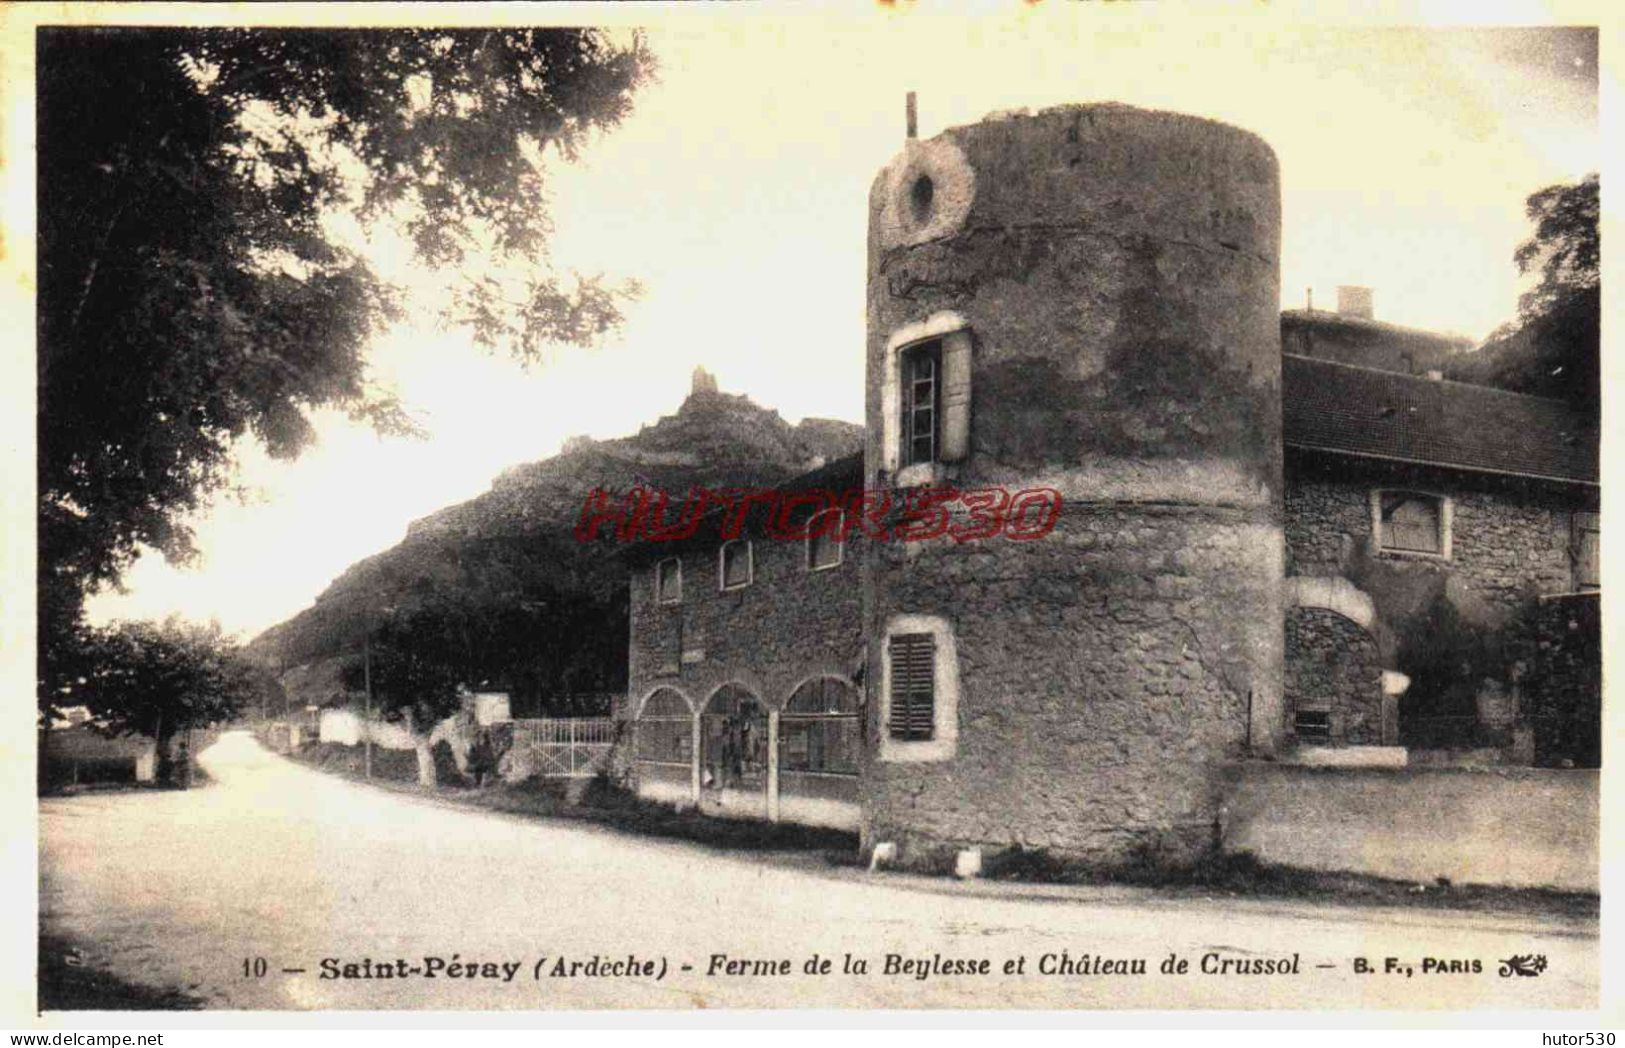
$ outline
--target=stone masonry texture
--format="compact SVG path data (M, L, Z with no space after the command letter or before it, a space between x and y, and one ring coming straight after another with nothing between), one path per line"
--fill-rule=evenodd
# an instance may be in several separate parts
M1028 543L988 542L960 550L937 544L877 547L875 555L896 570L879 596L881 612L931 610L947 614L956 630L961 681L958 752L949 760L924 763L881 762L871 746L863 777L870 839L901 841L915 855L952 844L1025 845L1114 860L1142 848L1190 851L1212 843L1220 761L1244 755L1251 616L1261 613L1253 579L1233 569L1254 559L1243 517L1235 511L1179 507L1149 512L1107 507L1068 509L1047 539Z
M1382 668L1377 647L1371 635L1353 621L1336 612L1318 608L1297 608L1288 610L1285 621L1285 689L1289 710L1325 710L1331 714L1331 740L1350 745L1377 745L1382 743L1380 674Z
M863 546L861 536L851 538L840 566L817 572L808 572L803 541L776 541L753 530L754 582L741 589L721 591L716 544L703 544L667 554L652 545L646 563L640 562L631 578L631 638L628 716L635 715L635 705L657 686L673 687L686 695L698 710L723 683L736 682L747 686L766 706L781 708L798 683L812 676L828 674L851 679L861 648L859 568ZM678 555L682 562L683 600L677 605L657 605L654 590L654 557Z

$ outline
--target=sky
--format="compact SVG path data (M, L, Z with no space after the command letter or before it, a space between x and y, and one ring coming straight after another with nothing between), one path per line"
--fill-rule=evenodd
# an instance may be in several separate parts
M1333 306L1337 284L1373 286L1378 319L1480 338L1514 314L1520 285L1510 255L1528 231L1522 202L1531 191L1599 168L1596 37L1584 31L1303 27L1272 19L1160 19L1139 5L1087 5L1099 16L972 18L902 14L853 20L751 16L670 19L647 29L662 72L637 98L634 116L553 175L554 264L643 284L623 332L592 350L563 349L531 371L474 349L467 335L416 315L375 342L368 357L375 376L398 390L429 434L425 440L383 439L335 414L318 416L319 444L293 463L275 463L249 442L238 449L246 500L221 499L195 520L203 562L181 571L148 554L126 577L126 591L92 599L93 621L183 614L247 637L305 608L348 564L399 542L411 520L481 493L503 468L553 455L568 436L618 437L677 409L696 365L792 421L811 415L862 420L866 198L871 178L903 145L905 92L918 92L922 138L1004 109L1107 100L1209 116L1262 134L1279 156L1283 195L1282 306ZM408 268L383 232L371 250L425 302L433 302L445 278Z

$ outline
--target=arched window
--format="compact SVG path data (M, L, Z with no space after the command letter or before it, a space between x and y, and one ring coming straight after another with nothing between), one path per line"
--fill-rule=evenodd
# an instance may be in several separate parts
M805 682L792 694L780 718L780 771L857 775L861 735L857 689L837 677L820 677Z
M713 693L702 713L702 762L701 781L704 788L765 788L767 745L767 717L765 707L750 690L739 684L726 684Z
M661 688L652 693L644 703L637 722L636 753L640 761L689 765L692 759L692 715L688 704L681 694L671 688Z

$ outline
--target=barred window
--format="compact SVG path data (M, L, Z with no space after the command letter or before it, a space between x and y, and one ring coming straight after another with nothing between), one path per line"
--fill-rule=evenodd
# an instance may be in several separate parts
M1301 709L1296 711L1294 721L1294 730L1300 740L1315 742L1331 742L1331 714L1328 710Z
M889 734L895 740L931 740L934 735L935 705L935 636L929 632L892 635L889 642L891 672L890 685Z
M660 763L676 763L687 765L691 764L693 747L693 722L688 704L677 691L662 687L650 695L639 715L636 732L636 753L639 760Z
M659 562L656 571L656 587L657 601L661 604L676 604L682 601L681 562L676 558L669 558Z
M791 696L780 719L780 770L833 774L857 774L861 734L857 691L853 686L838 678L824 677L805 682Z
M1380 513L1378 527L1379 548L1386 550L1440 554L1444 554L1444 500L1439 496L1412 492L1384 491L1379 493Z
M901 383L902 467L937 461L940 437L941 391L941 340L933 340L905 349L901 356Z

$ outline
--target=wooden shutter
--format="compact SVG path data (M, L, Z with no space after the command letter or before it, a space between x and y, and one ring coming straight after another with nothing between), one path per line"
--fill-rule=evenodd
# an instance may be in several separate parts
M934 683L935 637L929 633L895 635L890 638L891 683L889 732L892 738L906 740L930 740L934 733Z
M959 462L968 456L970 445L970 425L972 348L971 335L967 329L948 334L943 340L942 359L942 408L940 461Z
M1574 561L1574 588L1578 590L1600 589L1600 514L1577 511L1572 517L1573 533L1571 549Z

